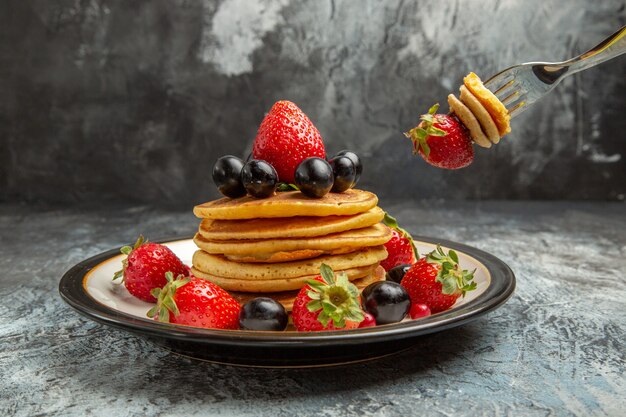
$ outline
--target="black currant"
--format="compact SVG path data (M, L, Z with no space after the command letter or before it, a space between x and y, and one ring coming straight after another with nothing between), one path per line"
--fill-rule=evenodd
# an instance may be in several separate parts
M412 264L400 264L388 270L386 274L386 280L395 282L399 284L407 271L411 268Z
M277 187L278 181L278 176L274 167L265 161L261 160L251 160L244 165L241 174L241 179L246 191L252 196L256 198L265 198L273 195Z
M295 183L302 193L310 197L320 198L327 194L332 188L334 180L332 167L326 160L316 157L310 157L301 162L296 169L295 174Z
M353 187L356 181L356 170L355 165L351 158L345 155L337 156L330 160L329 162L333 170L334 180L333 186L331 190L332 192L341 193Z
M268 297L259 297L247 302L242 308L239 315L239 324L241 329L246 330L266 330L281 331L286 328L288 320L288 316L282 304Z
M343 150L339 152L338 152L335 157L344 156L346 156L352 160L355 166L356 170L356 176L353 187L354 187L359 180L363 169L362 162L357 154L351 151L347 150Z
M213 168L212 175L213 180L217 187L220 193L228 197L233 198L244 196L246 192L241 180L241 174L244 163L240 158L231 155L227 155L219 158L216 162Z
M401 285L395 282L385 281L381 281L369 285L362 291L362 305L365 311L373 315L378 325L399 322L406 316L409 311L411 303L409 294Z

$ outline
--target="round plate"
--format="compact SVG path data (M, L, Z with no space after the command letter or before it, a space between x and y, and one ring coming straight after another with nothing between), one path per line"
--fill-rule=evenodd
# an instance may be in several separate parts
M381 357L410 347L419 336L447 329L464 324L502 305L515 290L515 277L510 268L495 256L468 246L445 240L416 237L415 242L420 254L431 252L438 242L445 249L457 250L461 267L465 269L476 269L475 278L477 289L460 298L451 309L419 320L405 320L399 323L352 330L308 333L293 331L280 332L204 329L157 322L146 317L146 312L153 306L131 296L122 285L111 282L113 273L121 268L123 256L116 248L83 261L72 268L61 279L59 290L63 299L80 313L99 322L127 330L153 341L177 353L209 361L249 366L290 367L320 366L346 363ZM186 264L190 264L192 254L197 248L190 238L161 241L175 252Z

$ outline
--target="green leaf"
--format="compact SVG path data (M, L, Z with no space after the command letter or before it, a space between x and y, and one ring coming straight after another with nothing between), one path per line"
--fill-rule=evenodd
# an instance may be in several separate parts
M459 259L457 253L453 250L449 250L449 255L452 260L456 263L460 262L459 261Z
M299 188L294 184L284 183L280 183L277 188L278 193L279 192L298 191L299 191Z
M322 263L320 267L320 272L322 277L327 284L333 284L335 280L334 279L334 273L331 267L326 264Z
M161 307L159 311L159 315L158 320L161 322L169 323L169 312L167 308Z
M308 302L306 306L308 311L312 313L318 311L322 309L322 304L320 300L313 300L313 301Z
M133 248L129 246L122 246L124 247L120 248L120 252L125 255L128 255L132 252Z
M327 313L326 313L322 311L318 316L318 321L325 327L327 326L330 320L330 318Z
M308 291L307 292L307 296L313 300L319 300L321 296L321 295L319 292L311 290L310 290Z
M390 213L385 212L382 222L387 226L394 229L398 229L399 226L397 220L389 214Z
M158 308L157 305L154 305L147 313L147 317L151 318L155 318L154 317L157 313Z
M445 294L450 295L455 293L458 287L457 288L457 283L454 277L447 277L442 279L442 293Z
M428 113L430 115L434 115L437 111L439 107L439 103L437 103L435 104L429 108Z

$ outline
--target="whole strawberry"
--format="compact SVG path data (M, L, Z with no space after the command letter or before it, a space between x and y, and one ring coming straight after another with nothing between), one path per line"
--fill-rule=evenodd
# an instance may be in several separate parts
M309 157L316 157L325 158L326 154L320 133L303 111L290 101L278 101L273 106L260 125L253 146L253 158L259 160L264 160L272 165L277 172L281 182L294 183L294 173L300 162Z
M413 142L414 154L419 153L425 161L436 167L448 169L457 169L465 167L471 164L474 158L474 153L471 136L465 126L455 116L440 114L435 114L440 105L436 104L429 109L428 114L420 116L421 122L417 127L404 134Z
M387 271L398 265L405 264L412 264L416 261L416 257L419 256L411 235L405 230L399 227L397 220L386 212L382 222L392 229L392 237L385 245L389 256L379 264Z
M125 246L120 249L121 253L127 255L127 258L122 261L123 265L122 270L118 271L114 274L113 280L121 278L128 291L134 296L144 301L151 302L156 302L156 298L151 293L151 289L163 287L166 283L165 273L169 271L177 275L189 275L189 269L169 248L163 245L155 243L148 243L141 234L133 247Z
M224 290L210 281L192 276L188 277L180 275L175 279L173 273L169 272L166 275L166 283L163 288L154 288L152 294L157 300L157 304L147 313L148 317L154 318L162 322L203 328L224 329L238 329L240 305Z
M458 256L455 251L451 249L447 254L439 247L413 265L406 273L400 283L410 295L412 304L425 304L433 314L449 309L456 301L460 297L465 295L467 291L471 291L476 288L476 284L473 280L475 271L461 270L458 264Z
M320 269L321 275L314 280L307 280L308 284L301 289L294 301L292 312L293 323L298 331L344 330L358 328L360 323L364 320L364 314L360 306L360 302L358 288L348 280L347 274L343 273L336 278L332 269L323 263Z

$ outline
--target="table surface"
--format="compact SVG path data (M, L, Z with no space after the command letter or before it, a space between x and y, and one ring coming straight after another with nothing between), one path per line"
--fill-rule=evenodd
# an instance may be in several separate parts
M238 368L195 361L167 352L138 337L85 319L61 301L57 288L61 275L74 264L92 255L131 242L141 232L151 238L191 235L198 222L190 212L163 211L145 207L103 207L37 208L9 203L0 204L0 297L0 415L89 415L116 416L137 415L304 416L471 415L622 415L626 405L626 206L622 203L492 202L416 202L381 202L414 233L458 241L489 251L508 263L519 279L515 295L500 309L465 326L423 338L411 350L376 361L335 368L292 370Z

